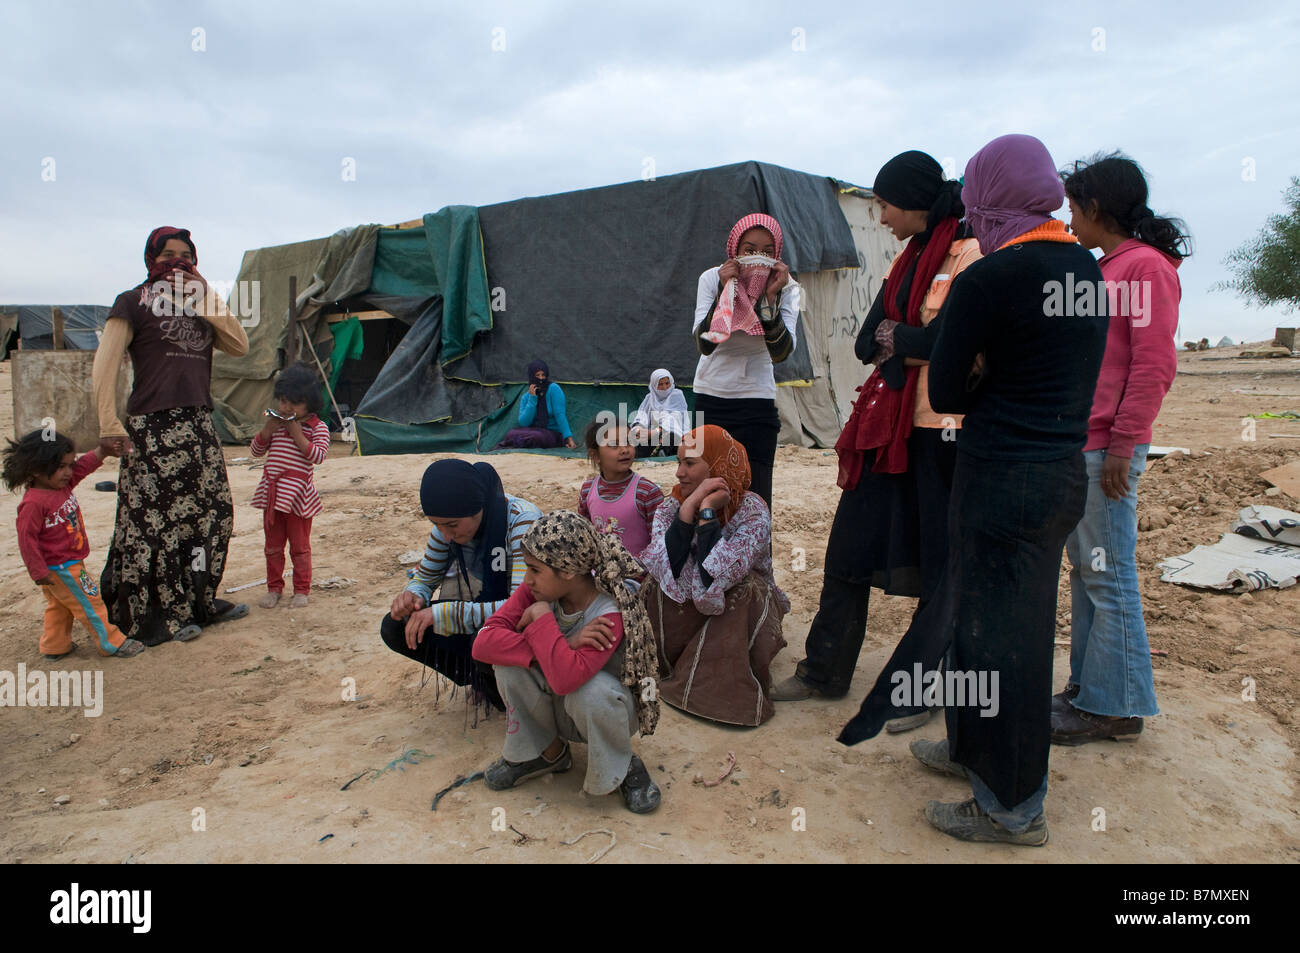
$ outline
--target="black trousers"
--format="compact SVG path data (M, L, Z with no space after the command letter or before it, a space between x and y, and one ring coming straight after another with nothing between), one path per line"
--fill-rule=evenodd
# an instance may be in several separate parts
M763 498L770 512L772 506L772 485L775 455L780 428L779 417L774 400L751 398L727 399L704 394L696 394L694 410L703 424L720 426L745 447L751 470L751 490Z
M473 634L440 635L428 628L420 644L412 651L405 642L405 620L395 620L387 613L381 623L381 637L386 646L399 654L430 667L458 685L471 687L483 693L491 704L504 711L506 707L497 688L492 666L474 660L472 656Z
M796 667L797 676L827 697L843 697L849 690L866 632L870 586L829 575L824 576L818 610L805 641L805 657ZM926 600L919 600L912 619L917 620L926 605ZM910 713L900 710L899 715Z

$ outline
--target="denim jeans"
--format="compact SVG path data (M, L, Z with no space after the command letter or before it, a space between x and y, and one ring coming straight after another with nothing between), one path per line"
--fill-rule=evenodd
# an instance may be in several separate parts
M1083 711L1108 717L1146 717L1158 714L1148 640L1140 599L1136 563L1138 478L1145 470L1148 445L1136 446L1129 469L1129 491L1122 500L1112 500L1102 492L1100 482L1105 450L1088 451L1084 455L1089 480L1085 515L1068 538L1066 546L1071 565L1072 627L1071 636L1070 683L1081 687L1073 705Z
M997 823L1012 833L1022 833L1029 827L1033 820L1043 813L1043 806L1048 786L1048 777L1044 775L1040 788L1021 803L1009 809L1003 806L996 796L973 771L968 770L968 776L974 797L979 806Z

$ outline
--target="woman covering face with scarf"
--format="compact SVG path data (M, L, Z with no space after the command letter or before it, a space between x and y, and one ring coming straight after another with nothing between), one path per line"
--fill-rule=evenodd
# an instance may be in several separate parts
M786 643L781 634L781 620L791 605L774 580L770 550L771 518L759 495L749 490L751 475L745 447L723 429L712 425L694 429L682 439L674 493L656 509L650 544L640 557L651 577L645 584L645 597L661 655L660 697L677 708L724 723L753 726L768 720L774 711L768 697L771 661Z
M775 403L776 386L772 363L784 361L794 349L801 290L781 258L784 239L779 223L769 215L753 213L736 222L725 243L726 261L720 266L706 270L699 278L693 332L701 356L694 375L695 411L705 423L725 429L746 448L753 477L752 490L771 508L773 465L780 425Z
M908 243L896 257L857 338L856 351L863 363L874 365L838 443L842 492L828 543L820 602L795 674L772 689L777 701L843 697L848 691L866 632L869 596L872 586L892 595L918 596L916 618L938 590L947 558L947 515L960 415L939 416L931 409L927 394L928 359L941 324L937 317L954 281L979 255L978 241L959 223L963 213L958 182L945 180L939 163L924 152L908 151L893 158L880 169L873 186L883 224ZM928 719L927 709L910 706L885 712L891 732L912 729Z
M147 279L117 297L110 311L95 358L93 380L100 421L101 440L112 442L122 455L115 529L100 584L110 619L126 634L151 646L170 639L185 641L198 636L202 626L247 615L247 606L216 599L233 524L233 507L220 444L212 424L211 367L214 347L236 357L247 354L248 342L242 327L197 272L197 250L188 230L164 227L151 232L144 250ZM119 368L125 353L130 354L135 380L124 421L116 416L116 386Z
M567 420L564 394L559 386L550 380L548 365L539 359L528 364L526 371L528 387L521 399L518 417L519 426L510 430L496 449L515 448L537 448L548 449L563 446L569 449L577 448Z
M949 560L943 589L925 613L951 643L948 661L953 679L984 680L987 704L947 705L947 741L914 741L912 751L925 765L969 778L974 798L962 803L929 802L925 815L936 828L960 839L1042 845L1048 837L1042 810L1047 784L1052 663L1059 575L1065 539L1083 513L1087 482L1082 452L1108 327L1104 306L1055 315L1045 304L1053 288L1096 286L1102 275L1094 258L1050 215L1064 203L1062 184L1048 150L1033 136L1011 135L994 139L967 164L962 199L985 257L967 269L948 297L930 360L929 399L936 413L965 413L951 491ZM840 739L848 744L862 739L861 725L850 722ZM983 371L972 380L972 369L981 354Z
M423 558L407 588L395 598L381 625L381 637L389 648L435 670L459 685L471 687L485 701L505 709L489 667L474 662L471 652L476 632L524 581L522 538L542 512L530 502L506 494L495 470L488 464L449 459L435 462L427 468L421 482L421 508L432 524Z

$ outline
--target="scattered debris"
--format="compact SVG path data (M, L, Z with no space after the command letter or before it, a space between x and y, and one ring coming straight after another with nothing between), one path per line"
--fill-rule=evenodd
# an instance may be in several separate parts
M70 795L64 794L57 796L54 800L54 804L60 806L70 803L72 799Z
M560 842L565 846L571 846L576 844L588 835L597 834L607 834L611 839L610 843L591 857L585 863L592 864L598 861L610 851L616 844L616 835L611 831L607 829L594 829L582 833L572 840Z
M484 778L484 771L479 771L467 776L460 776L445 788L435 794L431 807L431 811L436 811L439 801L448 793L452 790L470 783L477 780Z
M322 843L329 839L333 838L335 834L329 833L319 838L317 843Z
M404 771L406 766L419 764L424 760L432 759L433 755L420 749L407 749L403 754L391 761L381 769L368 769L362 772L344 784L340 790L345 792L353 783L369 774L372 782L381 776L395 769Z
M727 764L725 770L716 780L710 781L704 780L702 773L698 772L694 779L694 783L701 784L706 787L712 787L720 785L723 781L727 779L736 766L736 759L734 753L729 751L727 754Z
M1160 580L1188 586L1241 593L1268 588L1287 588L1295 584L1300 573L1300 514L1269 506L1248 506L1242 510L1230 533L1225 533L1218 543L1208 546L1198 546L1188 553L1161 561L1158 565L1164 571Z
M313 581L312 588L327 590L343 590L354 584L354 580L340 576L332 576L320 581Z
M1157 446L1153 445L1148 448L1147 459L1157 459L1162 458L1174 453L1178 453L1184 456L1190 456L1191 452L1188 448Z
M1294 499L1300 499L1300 460L1285 465L1263 471L1258 475L1274 487L1286 493Z
M521 846L531 841L541 839L543 838L534 838L520 831L512 825L508 825L509 829L517 835L516 846Z
M398 556L399 563L404 566L418 564L423 558L423 552L415 550L410 550Z
M254 582L252 582L232 587L227 587L224 593L229 594L245 590L266 584L268 579L264 578Z
M548 806L547 802L543 802L530 809L523 810L521 813L527 816L535 817L539 814Z

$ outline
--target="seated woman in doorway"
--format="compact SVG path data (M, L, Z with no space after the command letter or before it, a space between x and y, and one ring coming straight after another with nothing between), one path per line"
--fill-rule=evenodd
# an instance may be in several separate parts
M671 705L695 715L730 724L756 726L771 718L774 709L768 697L771 661L785 645L780 622L791 605L775 583L770 552L771 519L763 499L749 489L751 475L745 448L724 429L710 425L695 429L683 437L677 470L678 484L656 511L650 543L641 558L650 575L645 584L645 600L660 653L659 696Z
M569 449L577 449L567 420L564 394L559 386L550 380L548 364L540 360L535 360L527 366L528 390L521 399L518 417L518 427L511 429L496 449L515 448L533 448L548 449L563 446Z
M505 494L496 471L488 464L449 459L435 462L426 469L421 486L421 509L433 524L422 561L409 585L397 596L381 624L381 636L388 647L439 672L458 685L471 687L476 702L481 699L504 710L505 706L494 681L491 666L475 662L471 652L476 633L522 583L525 571L522 538L542 512L528 501Z
M675 385L673 375L667 369L659 368L652 373L648 393L630 422L632 442L636 448L636 458L644 458L661 452L664 456L675 456L682 436L689 428L689 414L684 395Z

